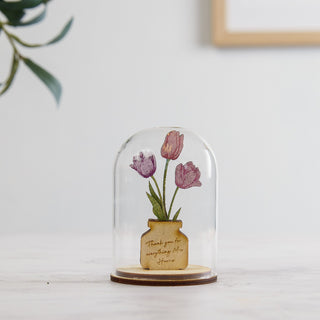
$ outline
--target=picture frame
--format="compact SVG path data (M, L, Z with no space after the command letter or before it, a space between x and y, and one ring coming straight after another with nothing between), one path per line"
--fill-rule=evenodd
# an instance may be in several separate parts
M289 30L287 31L282 29L278 31L276 30L258 30L260 29L254 30L231 30L228 26L228 0L212 0L212 39L214 44L219 47L264 46L311 46L320 45L320 22L319 25L319 30L309 30L305 28L300 28L303 30ZM319 10L320 8L320 1L319 3Z

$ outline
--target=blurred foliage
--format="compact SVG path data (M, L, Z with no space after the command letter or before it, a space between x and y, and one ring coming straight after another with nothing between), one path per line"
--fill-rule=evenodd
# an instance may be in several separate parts
M20 27L24 27L36 24L42 21L46 17L47 7L49 0L28 0L10 1L0 0L0 11L3 15L0 15L0 36L6 36L8 41L12 48L12 58L11 67L8 75L4 82L0 83L0 96L4 94L11 86L18 70L21 61L46 85L53 95L58 105L59 104L62 91L62 87L59 81L54 76L30 59L21 54L18 48L19 46L31 48L34 48L46 46L53 44L61 40L68 32L71 27L74 18L70 19L59 33L59 34L49 41L42 44L31 44L26 42L11 31ZM36 10L37 14L32 13ZM31 18L29 13L33 14Z

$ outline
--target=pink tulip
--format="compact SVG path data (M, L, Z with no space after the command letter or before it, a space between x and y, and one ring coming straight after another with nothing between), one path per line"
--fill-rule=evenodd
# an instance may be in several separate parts
M195 167L196 166L190 161L185 164L186 165L180 164L176 167L175 174L175 182L177 186L178 187L184 189L190 188L196 186L201 186L201 182L199 180L201 174L199 168Z
M154 155L152 154L145 154L141 151L138 156L134 156L133 159L133 164L130 165L131 168L135 170L142 176L146 178L152 177L156 170L156 159Z
M184 135L177 131L172 131L167 134L164 142L161 149L161 156L167 159L176 160L179 156L182 150L183 146Z

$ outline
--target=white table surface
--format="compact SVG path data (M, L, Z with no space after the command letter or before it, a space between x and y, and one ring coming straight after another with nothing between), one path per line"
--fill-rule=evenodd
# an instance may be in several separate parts
M105 320L118 319L224 319L228 320L239 319L300 319L305 320L320 319L320 277L319 238L306 237L302 238L286 237L275 239L260 239L256 237L252 239L236 238L219 241L219 277L217 283L199 286L177 287L151 287L124 285L111 282L107 274L111 271L111 251L110 237L106 235L1 235L0 240L0 320L19 319L41 320L52 319L56 320L65 319L101 319Z

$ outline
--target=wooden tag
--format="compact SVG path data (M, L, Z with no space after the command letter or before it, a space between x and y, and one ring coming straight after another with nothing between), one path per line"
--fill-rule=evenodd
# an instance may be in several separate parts
M148 221L148 225L150 229L141 236L141 241L140 262L142 267L146 269L157 270L172 270L185 269L188 265L188 238L179 230L182 226L182 220L174 221L161 221L150 219Z

